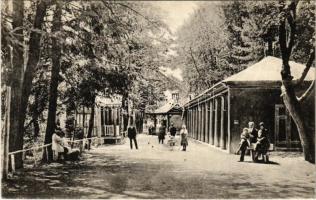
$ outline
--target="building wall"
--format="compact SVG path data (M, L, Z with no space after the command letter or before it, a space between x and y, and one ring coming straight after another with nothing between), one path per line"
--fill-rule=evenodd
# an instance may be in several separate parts
M230 103L231 108L230 112L231 132L231 143L230 154L236 151L239 145L240 139L240 135L244 127L248 127L248 122L251 121L255 122L256 129L258 125L262 120L264 122L267 129L268 129L271 142L274 138L274 122L275 108L275 104L281 104L280 91L279 89L275 89L249 88L230 88Z
M275 104L283 104L283 100L280 96L281 92L279 88L258 88L260 87L252 88L247 88L230 88L230 103L231 109L230 113L231 135L231 146L230 151L231 153L235 152L238 147L240 140L240 134L243 128L248 126L248 121L254 121L257 129L259 122L263 121L265 125L268 130L271 143L275 144L275 135L274 131L275 119ZM305 112L305 121L309 131L313 135L313 139L315 139L315 96L314 91L306 100L303 104L302 108ZM299 96L305 91L308 86L306 83L303 87L297 89L297 96ZM296 126L293 122L291 127L292 132L297 132Z
M207 99L196 104L190 106L186 108L186 120L188 132L190 137L199 141L210 144L212 146L219 148L223 150L228 151L230 142L228 124L229 120L228 117L228 93L227 88L211 98ZM206 95L211 95L210 93Z

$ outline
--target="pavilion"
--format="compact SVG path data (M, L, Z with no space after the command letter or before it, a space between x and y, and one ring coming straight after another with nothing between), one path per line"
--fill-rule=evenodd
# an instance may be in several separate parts
M172 102L172 101L165 104L152 112L149 113L145 113L148 115L154 117L154 127L156 131L159 126L156 125L161 123L162 122L166 127L168 131L171 122L174 123L176 128L180 129L181 123L182 123L183 111L183 107L177 102ZM172 117L172 121L171 119Z
M257 63L240 72L225 79L214 85L184 105L185 111L185 120L189 132L189 136L195 139L230 153L236 152L239 144L242 128L247 127L249 121L254 121L258 127L259 122L263 121L269 132L270 142L274 144L274 148L288 150L300 149L300 140L294 123L285 108L282 100L280 96L281 77L280 72L281 72L282 60L275 57L267 56ZM306 124L315 131L315 117L314 108L315 102L314 95L310 95L304 102L303 107L306 111L306 115L309 120ZM298 96L304 92L315 78L315 68L311 67L302 86L298 89ZM290 63L292 75L296 81L301 75L306 66L291 61Z

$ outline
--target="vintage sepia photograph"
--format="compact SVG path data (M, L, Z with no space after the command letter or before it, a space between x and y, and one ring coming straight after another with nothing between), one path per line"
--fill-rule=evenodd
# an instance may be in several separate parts
M1 142L1 199L316 199L315 139L315 0L232 1L160 1L86 0L1 0L1 110L0 114Z

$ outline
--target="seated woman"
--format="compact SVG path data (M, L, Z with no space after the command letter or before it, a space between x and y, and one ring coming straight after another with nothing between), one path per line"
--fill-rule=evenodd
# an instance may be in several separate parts
M267 152L269 148L270 144L269 139L268 141L268 136L267 129L265 129L264 124L263 122L260 122L260 128L258 132L258 136L257 141L255 147L255 151L257 151L256 158L257 159L260 154L265 155Z
M61 160L63 158L64 152L63 143L63 139L61 137L62 132L58 129L57 128L52 136L52 143L53 159L54 161Z

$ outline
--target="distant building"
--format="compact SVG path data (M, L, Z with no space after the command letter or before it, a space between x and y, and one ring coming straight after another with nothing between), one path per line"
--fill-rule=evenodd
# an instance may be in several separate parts
M263 59L259 62L236 74L227 78L208 89L184 105L185 109L185 119L190 137L212 145L232 153L237 150L239 144L242 128L247 127L249 121L254 121L258 127L259 122L263 121L269 132L270 141L274 144L275 149L295 149L300 148L300 141L297 130L289 114L286 110L280 95L282 59L269 56ZM310 95L304 103L303 107L306 111L305 115L309 120L306 124L315 131L315 117L314 108L315 102L314 95ZM302 87L298 88L298 96L303 93L314 79L315 81L315 69L312 67L309 71ZM294 80L299 78L304 70L305 66L294 62L290 62L292 76L294 76Z
M122 100L120 96L108 97L109 98L97 96L96 100L96 104L94 110L94 124L92 133L92 137L105 137L105 142L110 141L115 141L120 139L122 135L123 121L121 111ZM91 108L83 107L79 107L75 113L75 126L83 128L85 137L87 136L89 124L89 120L91 115Z

